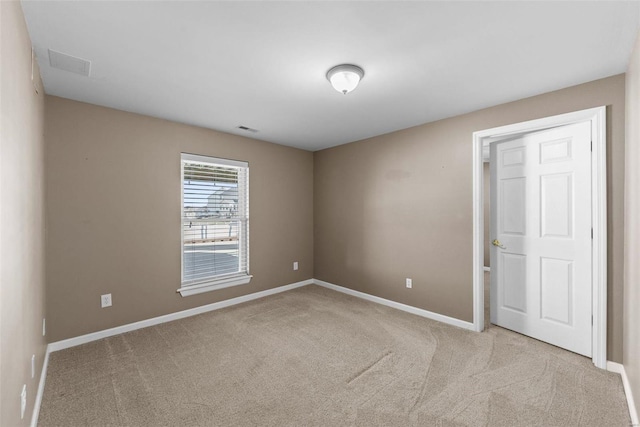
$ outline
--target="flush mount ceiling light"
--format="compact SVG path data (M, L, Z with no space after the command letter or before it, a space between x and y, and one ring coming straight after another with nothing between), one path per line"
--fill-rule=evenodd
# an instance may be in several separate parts
M346 94L354 90L357 86L364 75L363 69L357 66L349 64L343 64L331 68L327 73L327 78L336 91Z

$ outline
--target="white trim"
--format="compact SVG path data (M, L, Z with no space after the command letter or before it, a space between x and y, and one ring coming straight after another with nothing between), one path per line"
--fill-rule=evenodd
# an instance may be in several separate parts
M479 131L473 133L473 167L472 171L473 181L473 285L474 331L484 331L484 279L483 274L484 242L483 195L483 145L510 136L566 125L588 121L591 121L593 146L592 157L592 223L593 227L592 260L593 300L592 359L596 367L606 369L607 265L607 221L606 198L606 105L585 110Z
M241 285L248 284L253 276L251 275L245 275L238 277L236 276L222 280L215 280L207 282L184 286L177 290L183 297L202 293L221 289Z
M250 294L222 301L140 321L51 343L47 346L47 361L49 353L80 345L112 336L152 326L228 307L312 284L327 288L390 307L431 319L469 330L474 330L474 325L468 322L393 301L346 288L316 279L308 279L302 281ZM43 388L45 383L41 380Z
M483 146L482 141L475 132L473 135L472 178L473 184L473 243L472 247L473 251L472 259L473 265L472 271L473 291L473 323L475 332L482 332L484 329L484 210L483 181L484 177L483 154Z
M298 282L226 300L190 309L148 319L92 333L52 343L48 347L50 352L53 352L87 343L93 341L127 332L152 326L220 309L272 295L308 285L313 283L313 279Z
M610 372L617 373L622 375L622 373L624 369L623 365L619 363L610 361L607 361L606 366L606 370Z
M633 398L632 390L627 376L626 371L623 365L615 362L607 361L606 366L607 371L608 371L620 374L627 402L632 426L640 426L640 422L637 410L635 406L635 402Z
M30 426L33 427L37 427L39 415L40 410L43 397L44 390L46 377L48 366L50 350L48 345L47 347L44 359L37 392L33 410L32 415Z
M180 188L180 228L181 278L181 287L177 290L183 297L249 283L252 276L250 275L249 250L249 162L185 153L181 153L180 172L181 179ZM237 274L247 276L235 279L221 278L217 276L209 277L203 283L191 284L185 284L184 279L184 172L186 163L195 163L213 165L221 165L238 169L238 206L239 220L242 225L238 231L238 246L240 266L242 269Z
M469 322L432 312L379 297L350 289L317 279L313 279L313 283L319 286L376 303L413 314L451 325L469 330L474 330L474 325Z
M592 257L592 297L593 331L592 344L594 365L605 370L607 359L607 224L606 155L606 107L598 107L591 118L592 126L592 224L593 228Z
M490 272L490 267L486 266L484 266L483 269L483 271L488 272Z
M229 159L220 158L211 156L206 156L187 153L181 153L181 158L183 161L199 163L208 164L229 166L239 168L248 168L249 164L245 161L240 161Z

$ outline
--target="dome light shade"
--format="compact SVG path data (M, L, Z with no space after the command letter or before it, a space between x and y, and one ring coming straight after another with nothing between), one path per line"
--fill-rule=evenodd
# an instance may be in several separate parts
M347 64L343 64L334 67L328 71L327 78L336 91L346 94L354 90L357 86L364 75L364 71L358 66Z

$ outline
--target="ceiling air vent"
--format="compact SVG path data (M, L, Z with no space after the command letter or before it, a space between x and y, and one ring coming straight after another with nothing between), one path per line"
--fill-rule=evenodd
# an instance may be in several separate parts
M91 62L87 60L59 52L49 49L48 52L51 67L85 76L89 76L91 66Z
M237 128L244 131L255 133L259 132L257 131L259 130L251 128L241 125L237 127Z

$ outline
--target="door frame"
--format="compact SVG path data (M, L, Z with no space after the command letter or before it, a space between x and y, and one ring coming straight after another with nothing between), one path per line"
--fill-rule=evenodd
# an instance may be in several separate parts
M473 325L475 331L482 332L484 327L484 230L483 151L488 149L490 143L512 136L567 125L590 121L592 130L591 172L593 237L592 244L592 361L597 368L606 369L607 356L606 352L607 344L607 203L606 180L606 106L594 108L473 132L473 308Z

